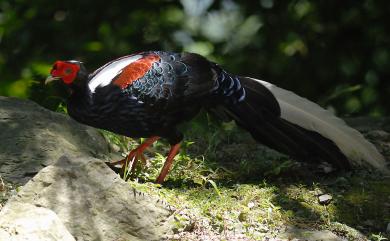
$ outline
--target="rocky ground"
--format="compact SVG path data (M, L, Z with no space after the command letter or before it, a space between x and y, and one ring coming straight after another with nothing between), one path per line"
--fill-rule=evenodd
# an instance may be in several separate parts
M143 194L132 188L103 163L108 153L108 145L100 133L93 129L79 124L62 114L51 112L29 101L0 97L0 138L1 142L0 151L0 174L2 178L1 193L1 204L4 205L0 213L0 240L162 240L171 229L169 224L171 212L168 205L153 197ZM11 198L5 203L6 199Z
M240 136L236 142L215 140L215 135L197 141L197 146L187 141L169 178L163 187L146 181L154 179L164 159L162 155L155 155L148 164L149 169L140 171L139 178L134 181L126 182L105 165L105 161L112 159L112 152L121 152L123 143L109 134L102 136L101 132L77 123L65 115L48 111L30 101L0 97L0 240L275 240L368 240L384 240L390 215L390 178L362 169L350 173L326 175L330 167L322 166L315 171L310 167L301 166ZM390 119L355 118L347 121L367 135L385 155L390 156ZM165 149L158 144L154 149L162 153ZM267 162L268 159L278 159L278 162ZM208 159L219 160L211 164ZM199 149L207 150L206 154Z

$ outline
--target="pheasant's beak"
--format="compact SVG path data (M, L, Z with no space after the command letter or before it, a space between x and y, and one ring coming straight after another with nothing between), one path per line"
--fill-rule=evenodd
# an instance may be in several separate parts
M56 80L60 80L62 78L58 77L55 77L51 75L50 75L46 78L45 82L45 86L46 85L51 82Z

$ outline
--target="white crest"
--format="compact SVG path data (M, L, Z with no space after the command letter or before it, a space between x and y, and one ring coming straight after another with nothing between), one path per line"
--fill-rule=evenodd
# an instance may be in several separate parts
M141 58L142 58L142 55L134 55L132 56L120 58L109 63L96 70L97 74L89 81L88 86L91 92L94 93L96 88L98 87L102 87L106 86L111 83L112 79L118 74L122 71L122 69Z

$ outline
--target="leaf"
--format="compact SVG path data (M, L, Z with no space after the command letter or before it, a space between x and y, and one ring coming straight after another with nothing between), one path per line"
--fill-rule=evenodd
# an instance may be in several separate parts
M223 197L222 196L216 184L213 180L208 180L208 181L213 187L219 197Z

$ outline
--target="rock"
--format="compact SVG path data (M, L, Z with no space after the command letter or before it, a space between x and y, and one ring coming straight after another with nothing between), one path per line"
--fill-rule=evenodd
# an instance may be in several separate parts
M7 218L0 218L0 240L10 240L14 241L31 240L50 241L54 240L71 241L75 241L74 237L70 233L55 213L47 208L37 207L31 204L17 202L10 205L8 205L2 210L1 215Z
M24 185L17 194L13 195L0 211L0 240L110 240L162 240L171 232L173 224L171 224L171 210L152 196L144 195L132 188L116 174L105 165L104 160L110 153L108 144L99 132L95 129L78 123L65 115L47 110L30 101L12 98L0 97L0 138L2 142L0 146L0 175L6 183L10 181L19 185Z
M333 199L331 195L327 194L322 194L324 195L320 195L318 198L318 200L319 204L323 205L327 205L330 204L330 203L332 200Z
M66 240L50 238L49 233L40 225L50 219L50 225L46 230L54 230L54 235L66 235L66 230L77 240L162 240L170 232L172 216L169 208L151 196L145 195L133 189L124 181L112 171L100 160L90 157L82 157L78 158L63 156L54 164L44 168L23 187L16 196L11 198L0 213L1 226L0 233L14 236L15 227L26 228L26 225L19 225L14 223L15 217L22 219L22 224L34 223L32 230L25 230L21 233L31 233L45 237L49 240ZM36 215L26 215L24 205L28 205L30 212ZM43 229L42 233L34 232ZM61 221L65 227L61 227ZM42 238L37 240L46 240Z
M390 234L390 223L387 224L386 233Z
M63 155L87 156L104 157L108 152L108 145L100 133L93 128L80 124L63 114L52 112L43 108L31 101L5 97L0 97L0 175L6 180L20 185L24 184L44 167L51 164Z
M292 227L288 227L282 234L278 235L278 238L292 240L298 240L323 241L344 241L344 240L333 233L327 230L317 231L313 231Z
M111 151L114 152L120 152L121 150L121 148L117 145L113 143L112 142L109 146Z

